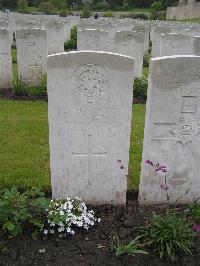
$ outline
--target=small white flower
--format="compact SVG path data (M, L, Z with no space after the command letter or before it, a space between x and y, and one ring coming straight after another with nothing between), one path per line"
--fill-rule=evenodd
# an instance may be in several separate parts
M98 218L97 221L99 224L101 222L101 218Z
M58 230L58 232L63 232L65 230L64 227L59 227Z
M54 222L50 222L52 223L49 225L54 227L55 225L55 223Z
M65 214L64 213L61 209L60 214L61 216Z
M62 221L57 224L61 227L65 226L64 225Z
M49 233L54 234L55 231L53 229L49 231L51 232Z
M46 229L42 232L47 235L48 233L48 229L47 231Z

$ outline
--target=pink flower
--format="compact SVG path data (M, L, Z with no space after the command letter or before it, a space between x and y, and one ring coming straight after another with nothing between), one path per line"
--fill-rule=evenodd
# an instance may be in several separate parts
M167 191L169 189L166 183L162 184L160 184L160 189L163 191Z
M153 162L150 160L146 160L145 163L147 164L151 164L149 165L154 166Z
M193 225L192 230L198 233L200 233L200 225Z

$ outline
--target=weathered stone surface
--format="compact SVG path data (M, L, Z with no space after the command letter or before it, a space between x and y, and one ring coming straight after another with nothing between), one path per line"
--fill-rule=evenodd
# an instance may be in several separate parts
M156 26L153 31L152 36L152 57L159 57L160 55L160 46L161 34L165 34L171 32L171 28L167 26Z
M97 204L104 204L124 205L126 201L127 178L130 138L132 107L133 83L134 61L132 58L116 54L100 52L83 51L79 52L72 52L48 56L48 106L50 149L51 174L53 198L62 198L78 196L88 203ZM122 160L123 166L122 168L118 160Z
M167 202L167 194L171 203L187 203L192 202L200 196L200 181L199 177L200 167L199 161L200 153L200 108L199 104L200 90L199 84L200 82L200 56L177 56L157 58L151 60L150 69L145 126L141 172L139 194L139 199L142 204L155 204ZM168 173L162 173L159 171L155 171L151 165L145 164L146 159L162 165L167 165ZM166 185L165 182L165 174L166 176Z
M65 24L61 22L53 21L51 22L46 23L47 37L48 53L49 55L52 54L64 52L64 48L65 30Z
M9 30L5 29L0 29L0 89L8 89L12 88L12 82L13 76L12 71L12 67L11 48L11 43Z
M77 41L77 50L84 50L103 51L107 51L107 53L110 49L110 42L109 33L106 31L94 29L86 29L84 30L78 30Z
M26 84L33 85L39 85L41 81L41 75L46 73L47 63L47 38L45 30L35 29L22 29L16 31L17 58L18 66L18 78Z
M139 32L127 31L122 31L120 32L116 32L115 39L115 52L121 54L123 54L134 58L135 60L134 76L136 77L140 77L142 75L143 65L144 42L144 34Z
M184 35L176 33L169 33L167 34L161 34L160 47L160 56L182 55L188 55L192 54L192 41L191 37Z

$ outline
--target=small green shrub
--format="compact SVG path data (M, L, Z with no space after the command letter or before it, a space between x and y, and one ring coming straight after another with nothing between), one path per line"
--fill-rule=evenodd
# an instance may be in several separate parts
M190 209L192 216L192 218L196 221L194 222L200 223L200 205L196 204L193 204L190 208Z
M133 93L134 97L140 98L146 100L147 96L148 81L146 77L142 76L141 78L135 78L134 81L134 89Z
M132 12L131 13L127 13L127 14L124 13L120 14L119 18L121 19L126 18L131 18L135 19L136 14Z
M136 237L134 240L130 241L127 245L121 244L118 237L116 236L114 236L110 242L110 246L111 252L115 253L116 256L120 256L126 254L130 255L131 254L142 254L147 255L148 253L138 248L141 246L139 242L139 238L141 238L141 236Z
M67 50L73 50L71 49L76 50L77 48L77 28L75 25L71 30L70 40L66 41L64 45L64 49Z
M80 18L88 18L92 16L92 12L89 10L83 10L80 16Z
M102 14L103 17L107 17L112 18L113 17L113 13L111 12L107 12Z
M69 14L67 10L64 9L59 11L59 16L62 17L67 17Z
M143 66L145 67L149 67L150 57L151 59L151 54L147 52L144 56L143 59Z
M28 225L34 228L33 236L37 235L37 234L42 232L44 227L43 218L45 211L49 204L49 200L44 197L44 193L38 188L34 188L28 191L22 193L18 191L16 187L12 187L11 189L5 189L0 191L0 227L3 232L13 236L16 236L22 233L24 229L24 227Z
M191 249L193 242L195 234L192 229L192 227L184 218L180 218L177 214L168 210L165 214L161 215L153 214L149 224L145 228L143 231L146 245L151 248L159 254L160 258L168 258L174 261L175 257L178 253L183 253L192 255Z
M46 96L47 94L47 76L45 75L41 75L40 81L40 85L36 86L28 85L26 84L21 80L17 78L13 85L13 89L14 95L19 96Z
M157 11L161 10L162 8L162 2L158 1L160 2L155 1L155 2L151 4L151 8Z
M46 14L54 14L55 12L55 7L52 3L48 2L44 2L40 3L39 7L40 11Z
M96 9L101 11L105 11L109 9L110 7L109 3L107 1L103 0L103 1L97 3L96 5Z
M133 18L138 19L148 20L149 19L148 15L147 15L143 13L139 13L134 15L136 16Z

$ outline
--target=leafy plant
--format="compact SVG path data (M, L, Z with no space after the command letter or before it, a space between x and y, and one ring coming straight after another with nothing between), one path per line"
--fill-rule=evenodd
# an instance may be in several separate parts
M110 247L111 251L115 253L116 256L120 256L126 254L143 254L147 255L148 254L147 252L137 248L140 246L139 241L139 239L142 237L140 236L136 237L134 240L130 241L127 245L121 244L118 237L116 236L114 236L110 242Z
M83 10L80 16L80 18L88 18L92 16L92 12L90 10L84 9L86 10Z
M25 225L29 224L35 228L34 234L42 232L44 225L42 221L39 217L43 214L49 203L49 201L44 197L44 193L38 188L34 188L28 191L22 193L18 191L17 187L13 187L10 189L5 189L0 191L0 226L2 231L14 236L21 234L23 230Z
M142 76L141 78L135 78L134 83L134 89L133 93L134 97L136 97L146 100L147 96L148 81L146 77Z
M55 13L55 6L50 2L43 2L41 3L40 3L39 7L40 11L46 14L51 14Z
M102 14L103 17L107 17L112 18L113 17L113 13L111 12L107 12Z
M149 19L148 15L147 15L143 13L139 13L135 14L135 17L133 18L138 19L148 20Z
M151 59L151 54L147 52L144 56L143 59L143 66L145 67L149 67L150 57Z
M192 216L192 217L195 221L196 222L200 223L200 205L196 204L193 204L190 208L190 209Z
M36 86L28 85L30 84L25 84L24 81L18 78L16 80L13 85L13 89L14 95L21 96L46 96L47 92L47 76L44 74L43 73L40 77L40 85Z
M183 253L192 255L191 249L193 241L195 234L192 229L191 225L183 218L178 217L175 213L168 210L165 214L161 215L153 214L149 224L143 229L145 241L146 245L152 248L159 253L160 258L165 258L163 257L169 258L174 262L175 257L179 252L183 252Z
M107 1L103 0L103 1L97 3L96 5L96 9L98 10L105 11L109 9L110 7L109 3Z
M71 30L70 40L66 41L64 45L64 49L67 50L75 49L76 51L77 47L77 26L73 26L73 28Z
M158 3L156 0L155 2L151 4L151 8L156 10L157 11L161 10L162 8L162 2L158 1Z
M51 200L50 204L47 210L48 225L47 229L45 229L43 233L46 234L53 234L57 232L60 233L65 236L68 234L74 235L75 233L74 228L76 227L83 228L87 230L97 222L100 222L100 219L96 219L94 216L94 211L92 210L88 210L84 202L80 199L76 197L73 199L69 198L68 197L66 201L62 200Z

